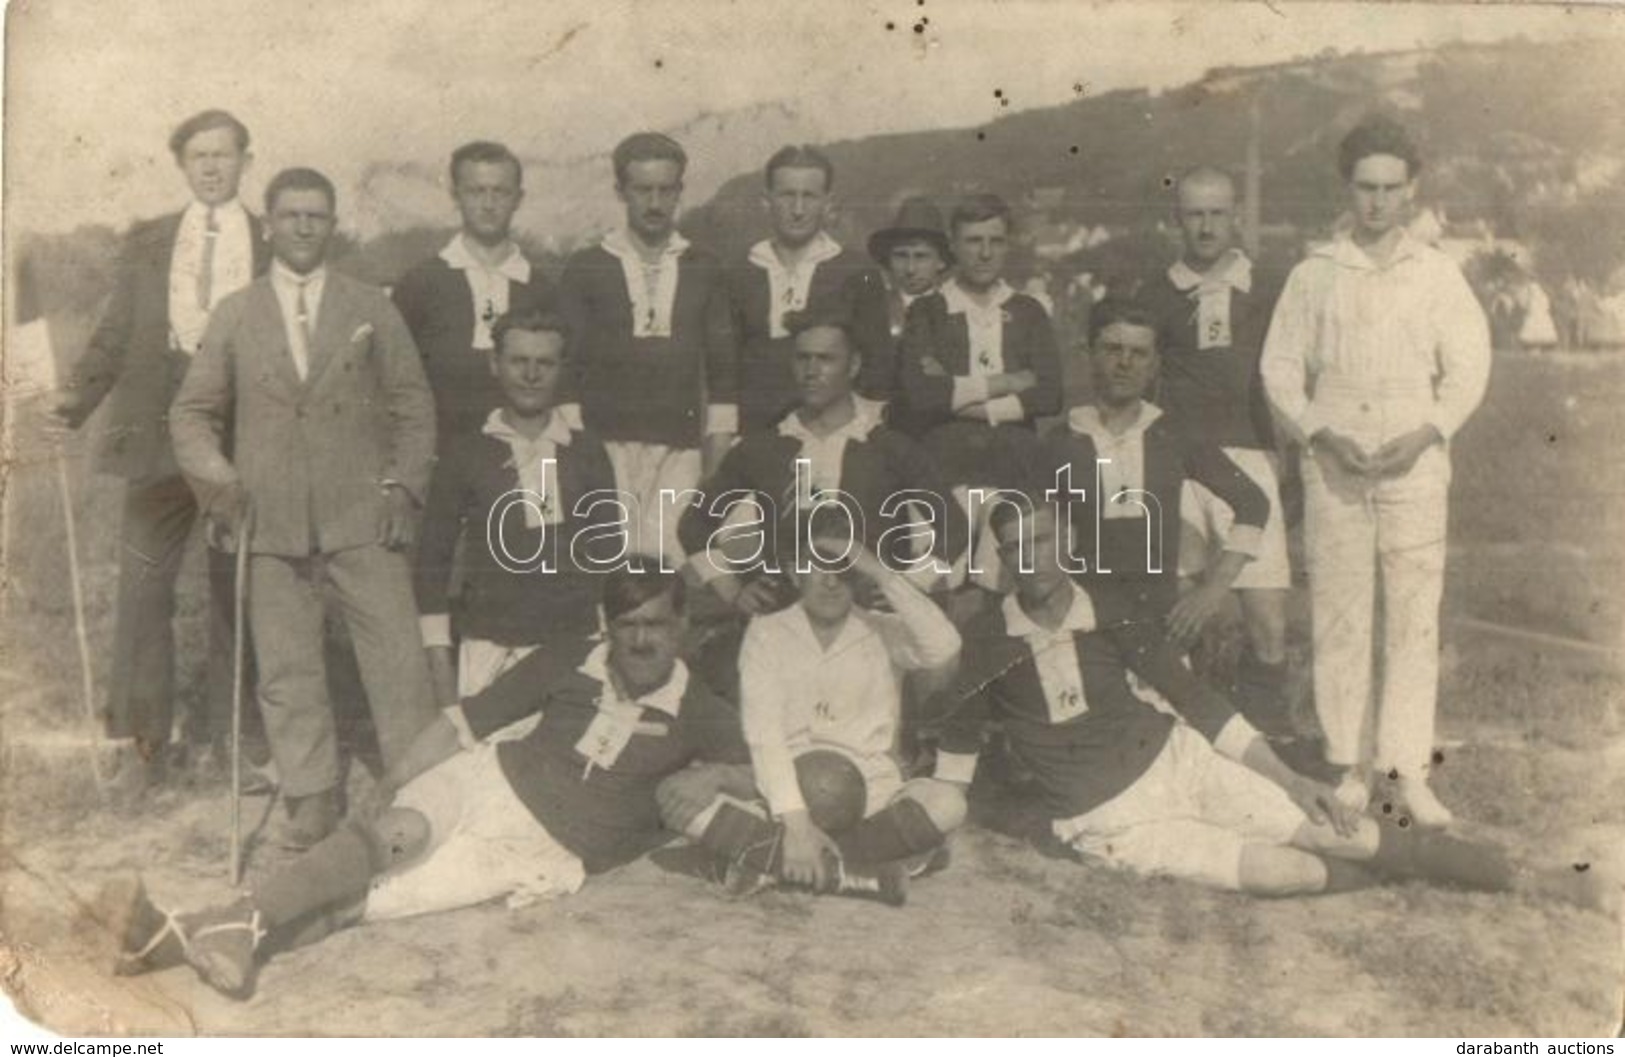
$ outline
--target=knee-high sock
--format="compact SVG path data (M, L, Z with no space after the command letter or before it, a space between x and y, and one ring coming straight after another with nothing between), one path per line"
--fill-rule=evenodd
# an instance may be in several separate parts
M933 822L923 806L914 800L904 797L887 806L836 839L846 861L856 865L869 865L888 862L931 850L942 844L946 838Z
M1371 887L1377 883L1377 879L1371 871L1356 863L1347 860L1329 856L1319 856L1326 871L1327 879L1322 894L1330 894L1351 891Z
M1513 888L1519 873L1505 849L1490 843L1470 840L1445 833L1421 831L1385 823L1381 825L1377 851L1369 862L1372 867L1396 877L1434 880L1482 891L1508 891Z
M739 862L762 873L774 873L778 867L781 836L780 828L765 817L727 796L718 796L698 836L699 842L727 862Z
M1267 663L1259 659L1249 647L1242 651L1238 662L1235 687L1236 703L1243 716L1259 730L1269 736L1286 736L1293 733L1285 691L1287 676L1286 662Z
M345 825L290 864L253 887L253 903L261 913L266 929L292 923L304 916L338 903L351 902L364 896L375 871L372 843L361 827Z

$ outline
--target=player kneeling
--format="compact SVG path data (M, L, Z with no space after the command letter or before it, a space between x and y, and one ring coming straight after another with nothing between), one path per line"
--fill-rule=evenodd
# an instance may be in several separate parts
M575 892L587 876L632 860L665 841L655 797L657 783L697 759L718 760L722 774L743 774L748 756L734 711L693 678L677 655L685 624L683 583L673 573L620 571L605 574L602 601L608 644L534 651L477 695L442 713L420 736L384 782L383 802L398 788L394 803L371 821L352 820L305 854L252 886L251 894L225 905L181 916L164 913L147 899L138 881L126 899L118 973L144 972L188 961L209 985L232 997L247 997L266 938L283 948L315 941L337 924L457 909L501 897L517 902ZM540 720L528 734L504 740L482 740L540 711Z
M760 799L729 796L720 769L696 768L667 779L659 793L667 825L695 837L726 864L725 885L738 895L780 881L902 905L908 878L945 865L945 835L963 822L966 805L959 789L931 778L905 782L894 756L902 679L911 670L943 675L958 654L959 634L935 604L846 533L829 533L814 525L806 564L794 574L800 600L785 610L753 618L740 651L742 719ZM857 605L855 593L877 598L874 608Z
M1006 567L1016 570L1016 590L967 627L957 686L940 696L933 711L946 716L936 770L937 777L968 785L973 775L986 721L1000 718L1011 749L1037 781L1056 836L1086 858L1119 868L1261 895L1331 892L1373 883L1373 874L1424 879L1488 891L1531 890L1607 910L1619 901L1619 883L1597 870L1528 868L1495 844L1365 816L1339 803L1332 788L1292 771L1222 695L1189 678L1158 685L1185 722L1158 710L1130 692L1123 642L1131 640L1142 654L1159 648L1115 627L1098 628L1091 597L1070 577L1059 559L1055 508L1039 503L1026 510L1001 504L991 523Z

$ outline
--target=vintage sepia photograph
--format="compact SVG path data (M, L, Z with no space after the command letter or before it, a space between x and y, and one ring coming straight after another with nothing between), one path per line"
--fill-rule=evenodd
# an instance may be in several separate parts
M1625 1022L1625 9L1611 4L978 0L398 1L12 0L5 12L0 522L0 1009L63 1037L1615 1037Z

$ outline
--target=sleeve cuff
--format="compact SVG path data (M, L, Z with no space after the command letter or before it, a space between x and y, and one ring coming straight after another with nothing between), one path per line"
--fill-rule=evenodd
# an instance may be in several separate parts
M1309 405L1296 420L1296 427L1301 435L1302 442L1307 445L1311 442L1315 433L1327 425L1317 413L1313 405Z
M938 779L968 785L973 781L979 754L971 753L966 754L945 752L938 750L933 776Z
M995 425L1004 423L1024 421L1026 414L1019 397L1012 394L988 400L985 406L989 423Z
M702 585L707 585L720 578L731 575L729 572L718 567L710 558L709 550L700 550L688 558L688 564Z
M420 633L424 647L450 647L452 643L450 628L449 613L419 615Z
M459 745L465 750L474 749L478 744L478 740L474 735L461 705L453 705L442 710L442 715L452 725L456 732Z
M1440 411L1426 418L1423 424L1433 426L1437 432L1442 442L1447 444L1459 427L1460 423L1453 421L1453 416L1447 415Z
M1214 749L1227 758L1239 762L1253 741L1261 735L1248 720L1239 714L1231 717L1213 740Z
M1234 524L1226 536L1223 549L1236 552L1255 559L1262 547L1263 531L1262 526Z
M989 385L987 376L968 376L962 375L953 377L952 388L951 407L956 412L974 404L986 402L989 398Z
M718 434L738 434L738 404L712 404L707 407L705 433L709 435Z

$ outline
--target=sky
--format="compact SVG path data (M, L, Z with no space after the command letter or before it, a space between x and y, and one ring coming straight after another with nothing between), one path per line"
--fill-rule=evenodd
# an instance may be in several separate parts
M598 154L633 129L677 127L703 113L784 103L798 133L814 142L920 128L972 126L1009 113L1125 86L1169 87L1195 80L1210 66L1262 64L1313 55L1325 49L1379 51L1523 36L1540 40L1603 32L1625 36L1625 10L1575 9L1552 5L1332 4L1290 2L1094 3L1065 0L745 0L547 0L256 0L11 0L7 18L5 89L5 213L20 230L61 231L90 222L116 224L177 208L185 192L164 144L182 117L213 105L232 109L254 129L256 161L243 190L252 204L270 174L289 164L315 164L338 181L342 202L367 162L411 160L435 164L468 138L504 139L526 156L577 157Z

